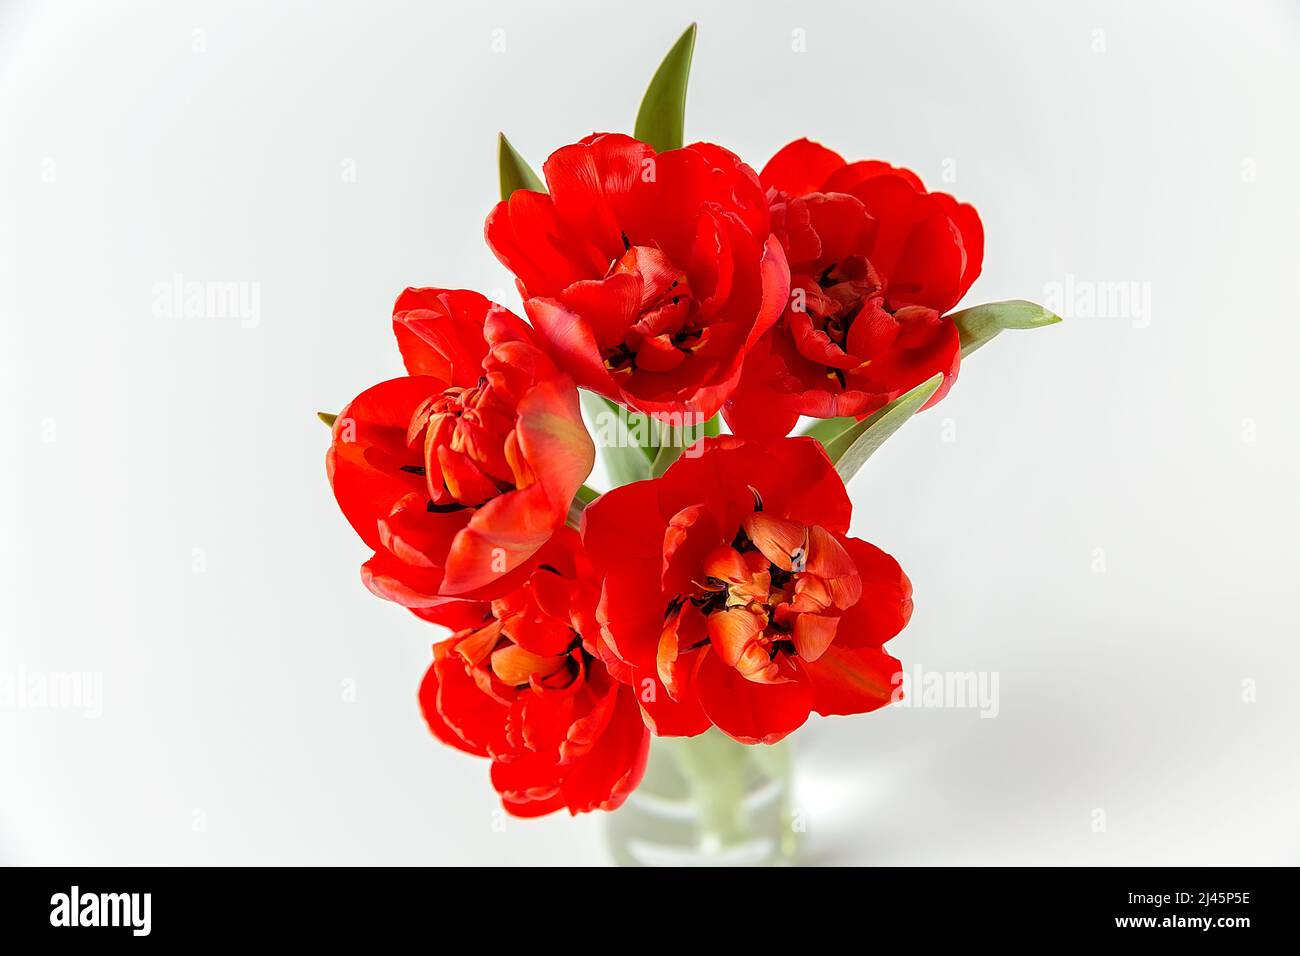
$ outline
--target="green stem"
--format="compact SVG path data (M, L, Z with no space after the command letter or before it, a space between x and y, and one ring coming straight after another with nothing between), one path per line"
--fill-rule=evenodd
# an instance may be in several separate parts
M734 741L715 729L711 729L698 737L672 741L671 751L691 791L693 801L699 809L702 842L707 846L723 847L741 842L747 834L744 803L745 775L748 759L745 746Z

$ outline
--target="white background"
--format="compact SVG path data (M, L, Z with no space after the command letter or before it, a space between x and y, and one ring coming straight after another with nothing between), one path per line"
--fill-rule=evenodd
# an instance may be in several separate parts
M786 141L807 134L852 158L885 157L978 207L988 238L983 274L966 301L1047 297L1054 283L1138 282L1151 296L1150 314L1073 315L1051 330L1006 334L969 359L950 398L903 429L854 482L855 531L897 556L916 584L916 617L891 649L911 669L997 672L1001 711L903 709L813 722L799 733L798 795L811 863L1300 863L1300 729L1296 398L1300 13L1294 2L976 3L940 2L557 4L238 3L9 3L0 6L0 583L0 673L102 673L102 717L71 709L0 708L0 861L15 863L603 863L600 818L513 821L497 833L486 765L433 742L414 703L434 631L359 585L364 549L334 507L322 466L328 433L313 416L401 369L388 324L392 300L405 285L469 286L518 302L480 234L496 192L495 133L503 128L531 161L593 130L628 129L652 68L688 21L700 21L686 134L728 145L758 167ZM260 321L156 316L155 285L184 281L256 283Z

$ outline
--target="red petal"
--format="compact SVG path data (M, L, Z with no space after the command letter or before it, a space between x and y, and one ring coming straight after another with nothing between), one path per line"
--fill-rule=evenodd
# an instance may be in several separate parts
M653 148L624 134L602 134L587 141L558 149L544 162L543 171L556 212L575 232L585 237L605 253L607 262L623 252L622 236L628 216L632 193L642 181L645 161L654 155Z
M404 465L417 469L423 467L423 450L410 448L406 440L407 426L414 412L431 395L439 394L447 386L445 381L436 377L420 376L395 379L372 386L343 408L334 424L331 445L326 458L327 471L336 499L347 520L371 549L380 550L378 521L390 514L395 503L410 493L423 491L426 482L418 474L402 470Z
M513 815L523 817L537 817L563 808L565 804L560 789L560 772L553 754L529 754L519 758L493 761L491 771L491 782L501 796L504 808Z
M836 647L878 647L899 633L906 625L912 613L911 583L896 561L889 555L867 542L848 537L843 543L857 566L862 585L861 595L856 603L842 614L836 640Z
M565 521L570 501L593 467L595 448L582 422L575 389L567 377L539 383L519 403L516 433L521 454L538 478L533 484L495 497L475 512L467 527L457 536L447 559L443 588L445 594L460 595L496 584L503 575L522 567Z
M759 176L764 187L773 188L794 196L819 191L830 175L845 165L844 159L828 149L805 138L790 143L775 154L764 167Z
M434 375L453 385L470 387L479 380L487 347L483 333L484 322L489 312L504 309L474 291L433 288L408 288L396 300L393 315L394 330L407 371L412 375Z
M833 532L846 533L852 508L843 483L818 440L806 437L760 440L724 435L704 440L699 449L677 460L668 470L659 483L659 499L664 512L671 514L706 497L712 509L732 508L731 519L737 522L754 510L753 486L763 499L765 512L807 525L820 525Z
M559 300L546 298L532 298L525 301L526 311L534 326L548 344L555 360L581 386L617 400L620 392L604 363L593 331L586 319Z
M801 200L807 207L811 226L818 235L820 242L819 254L810 272L816 273L853 255L864 255L869 249L876 225L859 199L843 193L814 193Z
M499 203L489 215L485 225L485 239L497 258L517 276L527 297L553 296L574 282L602 275L611 258L585 238L575 233L559 216L551 196L517 189L508 200Z
M583 756L566 769L561 790L571 813L617 809L641 780L647 763L650 734L643 721L631 689L615 684L610 693L613 699L613 712L606 718L598 736L587 747ZM588 731L583 722L576 722L570 730L570 740L581 739Z
M812 692L807 682L801 679L775 684L759 684L747 680L713 653L705 652L702 657L696 676L696 687L703 710L718 728L743 744L775 743L802 725L809 715L812 699Z
M450 651L450 641L435 646L435 662L437 689L433 707L447 727L469 745L464 748L476 753L483 751L491 755L509 753L512 748L506 737L506 724L509 708L500 701L485 694L467 671L463 659Z
M427 724L434 736L444 743L478 756L485 757L489 754L484 747L469 743L457 733L444 721L437 708L439 684L435 666L431 665L424 676L419 691L419 701L422 713Z
M837 640L815 663L805 664L804 671L812 690L812 707L818 713L826 716L865 713L889 703L897 685L895 678L901 671L900 662L877 648L842 648Z

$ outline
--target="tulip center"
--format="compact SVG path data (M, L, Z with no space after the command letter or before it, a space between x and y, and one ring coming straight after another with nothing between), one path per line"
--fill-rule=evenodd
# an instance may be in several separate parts
M472 420L477 417L477 407L486 395L486 379L481 377L475 386L450 386L433 400L429 413L431 418L437 416L451 416L458 419L468 415Z
M812 362L824 367L826 375L846 388L846 374L869 363L873 355L895 335L896 324L885 305L883 280L865 257L853 255L830 265L815 277L801 277L795 281L796 296L787 317L798 351Z
M655 247L632 245L624 235L625 253L613 262L605 278L627 286L627 294L633 299L634 319L628 326L622 341L603 349L604 366L615 376L630 375L633 371L668 372L679 366L706 341L708 330L700 323L700 306L692 292L688 276L673 265L662 251Z
M430 499L427 509L432 512L451 511L478 506L492 498L516 488L520 479L505 447L513 433L513 409L505 403L484 377L472 386L452 386L423 403L412 416L407 437L409 445L423 444L424 463L418 471L426 477Z
M706 643L745 678L758 683L780 683L789 679L794 658L815 662L834 640L841 613L856 603L862 591L858 569L840 541L825 529L756 512L746 517L731 543L714 549L703 562L703 579L695 582L697 590L672 602L660 647L661 673L664 660ZM697 630L696 615L702 620L702 634Z
M463 631L454 647L483 689L501 691L560 690L568 687L585 674L594 658L583 648L581 636L567 624L542 613L527 589L522 589L513 596L493 602L481 626Z

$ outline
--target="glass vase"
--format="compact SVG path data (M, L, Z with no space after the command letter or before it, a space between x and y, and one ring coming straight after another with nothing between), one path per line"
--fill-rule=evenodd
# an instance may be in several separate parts
M616 864L626 866L753 866L789 865L797 855L798 841L791 810L792 750L788 738L774 745L742 745L713 728L694 738L653 738L645 778L620 809L609 815L605 823L608 846Z

